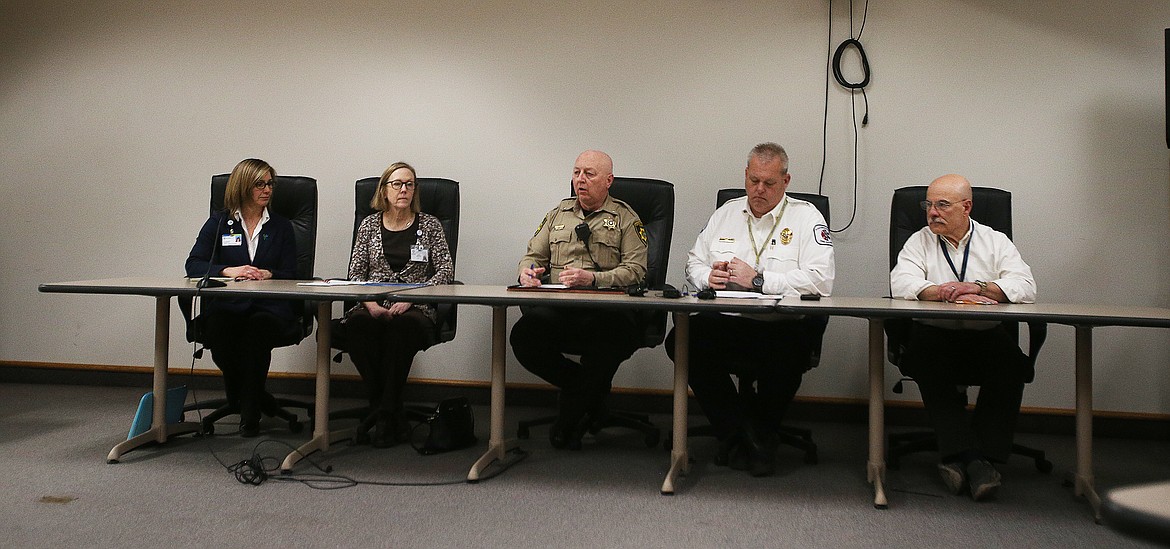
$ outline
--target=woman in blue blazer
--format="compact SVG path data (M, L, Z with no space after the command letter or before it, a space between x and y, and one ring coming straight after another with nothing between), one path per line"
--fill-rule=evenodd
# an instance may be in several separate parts
M224 200L225 209L210 216L203 226L185 264L186 274L192 277L221 276L247 280L290 279L296 276L296 251L293 230L289 220L269 212L268 205L272 198L276 174L270 165L259 159L246 159L236 165L229 177ZM203 332L203 340L218 368L222 371L229 404L239 407L241 418L241 435L246 437L258 436L260 411L276 409L275 399L264 390L272 352L297 324L291 302L284 300L233 298L203 299L199 325Z

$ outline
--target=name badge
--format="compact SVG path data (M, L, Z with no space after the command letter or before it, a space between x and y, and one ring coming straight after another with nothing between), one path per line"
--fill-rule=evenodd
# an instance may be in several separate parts
M221 236L221 246L242 246L242 234L226 234Z
M411 262L429 262L429 251L426 247L416 244L411 246Z

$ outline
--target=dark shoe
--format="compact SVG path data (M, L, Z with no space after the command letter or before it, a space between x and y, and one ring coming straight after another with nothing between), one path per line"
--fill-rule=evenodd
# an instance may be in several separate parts
M351 445L363 445L371 443L370 430L374 425L376 421L376 416L372 413L362 420L355 428L354 436L351 441Z
M731 469L739 471L745 471L749 470L750 452L742 441L738 441L731 448L728 457L728 465Z
M721 440L713 458L713 464L717 466L727 466L730 464L732 455L737 451L740 441L738 435L733 435Z
M259 420L255 419L256 420L245 420L240 423L240 436L244 438L254 438L260 435Z
M558 399L558 415L557 419L550 428L549 436L551 446L556 449L562 449L579 450L584 432L588 427L588 419L582 400L579 396L569 395L562 391Z
M967 479L966 474L961 463L957 462L952 462L948 463L941 463L937 466L940 477L949 492L954 495L961 494L967 486Z
M994 496L1001 484L1001 475L988 461L981 459L970 461L965 469L969 481L970 495L974 501L983 501Z
M371 438L371 445L375 448L389 448L397 445L399 441L392 416L388 414L379 414L374 426L374 432Z
M773 440L764 436L758 429L749 423L744 429L744 446L748 454L749 472L753 477L765 477L774 474L776 466L776 456L777 443Z

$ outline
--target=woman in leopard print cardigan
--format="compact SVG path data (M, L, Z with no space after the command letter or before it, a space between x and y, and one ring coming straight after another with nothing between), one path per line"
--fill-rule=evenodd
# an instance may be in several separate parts
M350 355L368 389L371 412L357 428L356 442L370 442L377 447L389 447L407 439L408 428L402 414L401 397L415 354L433 344L436 336L436 312L432 305L385 301L379 302L362 302L348 311L343 322ZM359 226L347 274L350 280L400 283L448 284L453 280L454 268L442 227L438 219L420 211L414 168L401 162L389 166L381 176L371 206L378 211L365 218ZM368 435L371 427L375 430L372 438Z

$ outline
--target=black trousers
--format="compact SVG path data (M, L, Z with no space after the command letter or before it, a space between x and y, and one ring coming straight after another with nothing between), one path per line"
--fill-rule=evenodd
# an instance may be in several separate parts
M252 311L241 313L210 311L203 314L201 325L203 332L202 340L211 352L213 361L223 374L227 399L230 405L239 407L242 420L246 422L258 421L261 407L269 404L270 398L264 388L271 360L272 349L283 344L293 326L293 320L264 311Z
M1004 462L1010 455L1025 383L1031 376L1031 364L1012 337L1002 325L986 330L951 330L914 322L910 332L907 347L900 366L903 373L915 379L938 440L941 462L955 461L965 454L976 453L989 460ZM973 413L968 413L966 388L969 384L980 387Z
M723 440L739 431L750 421L765 429L778 427L800 386L803 374L810 366L811 345L804 326L799 320L765 321L735 316L704 313L690 316L689 369L689 384L719 439ZM740 383L756 380L755 398L740 393L732 379L733 375L740 378ZM672 328L666 339L667 354L674 360L675 332Z
M344 323L346 347L366 386L372 414L388 414L402 410L402 396L415 354L433 344L435 337L435 326L433 321L417 308L411 308L405 313L386 319L377 319L367 314L351 314Z
M642 336L642 329L637 325L631 312L594 309L539 307L522 307L523 315L512 328L510 340L514 354L524 368L561 389L564 396L592 410L602 405L612 386L612 380L619 366L636 351ZM564 353L580 355L580 364L566 357Z

